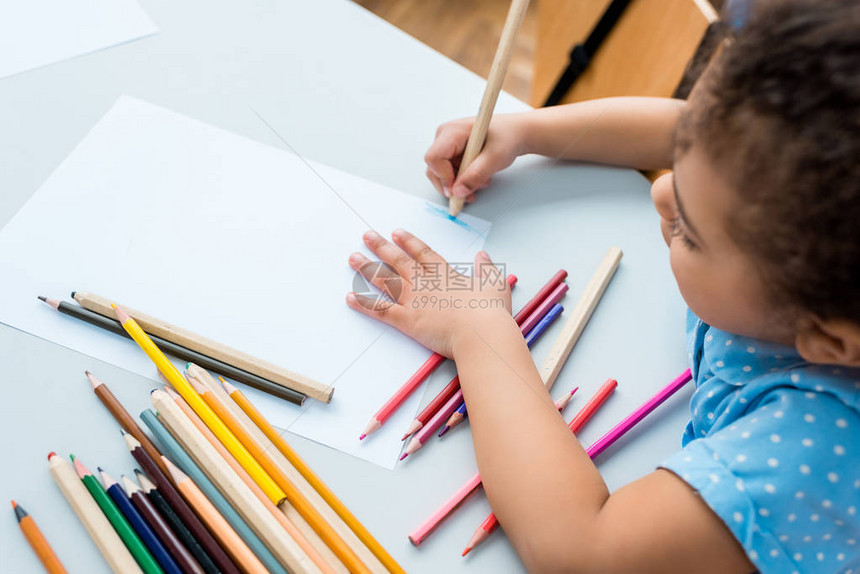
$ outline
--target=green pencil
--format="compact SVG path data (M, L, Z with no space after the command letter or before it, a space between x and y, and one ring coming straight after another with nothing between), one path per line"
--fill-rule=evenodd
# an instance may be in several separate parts
M89 492L145 574L165 574L161 568L150 553L121 512L96 478L74 455L70 455L76 472Z
M141 412L140 418L149 428L155 438L162 448L163 454L169 457L184 473L188 475L251 550L269 571L275 574L287 574L287 572L221 493L160 421L152 410L147 409Z

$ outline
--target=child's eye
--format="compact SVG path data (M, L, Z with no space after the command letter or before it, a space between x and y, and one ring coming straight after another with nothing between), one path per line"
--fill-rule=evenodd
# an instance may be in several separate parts
M679 216L675 216L671 221L672 233L672 237L678 237L682 242L688 249L693 250L697 249L697 246L683 230L681 225Z

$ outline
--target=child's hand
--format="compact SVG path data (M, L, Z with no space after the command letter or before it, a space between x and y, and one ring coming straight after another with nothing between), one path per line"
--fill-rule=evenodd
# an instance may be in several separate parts
M450 358L454 356L459 336L503 322L512 321L510 289L503 274L494 266L485 252L479 252L475 258L472 278L458 273L445 260L417 238L403 230L397 230L392 235L395 245L371 230L363 235L364 242L387 267L371 261L361 253L353 253L349 259L349 265L387 295L390 301L349 292L346 301L351 308L393 326L428 348Z
M475 118L460 119L443 124L437 130L435 140L426 153L427 176L438 191L447 197L465 197L468 202L474 199L474 192L489 185L492 175L511 165L518 155L522 154L524 131L522 114L503 114L492 117L484 148L466 170L455 179Z

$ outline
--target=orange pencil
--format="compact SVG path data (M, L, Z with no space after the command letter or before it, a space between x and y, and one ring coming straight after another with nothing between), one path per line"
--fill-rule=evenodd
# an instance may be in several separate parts
M26 539L49 574L66 574L66 570L33 519L26 511L12 499L11 503L16 515L19 526Z
M268 570L264 566L207 498L203 494L192 480L174 465L167 458L162 456L162 460L167 468L170 476L179 491L230 555L245 574L268 574Z

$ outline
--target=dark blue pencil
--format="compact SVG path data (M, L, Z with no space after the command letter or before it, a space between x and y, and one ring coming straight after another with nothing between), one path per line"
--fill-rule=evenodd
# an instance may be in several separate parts
M158 564L163 568L166 574L184 574L134 506L128 496L117 481L99 467L100 477L108 494L125 517Z
M529 348L563 312L563 306L560 304L555 304L550 310L529 332L525 338L525 342ZM438 434L439 438L447 432L462 422L468 415L465 403L463 402L452 415Z

